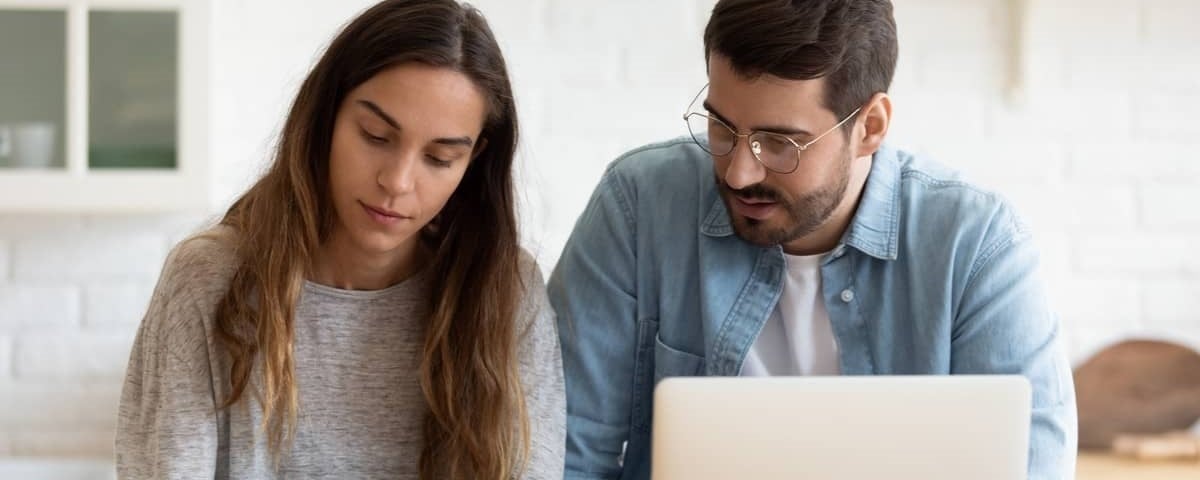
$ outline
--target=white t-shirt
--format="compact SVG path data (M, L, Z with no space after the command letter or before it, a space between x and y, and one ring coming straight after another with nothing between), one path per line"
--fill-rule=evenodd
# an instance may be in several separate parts
M787 268L780 300L763 327L745 359L741 372L741 376L773 376L838 375L840 371L838 350L831 324L823 299L820 269L821 263L827 254L806 256L784 255Z

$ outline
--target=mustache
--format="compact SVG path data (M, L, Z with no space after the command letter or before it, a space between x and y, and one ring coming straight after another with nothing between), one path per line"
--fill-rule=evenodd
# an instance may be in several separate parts
M741 189L734 189L724 182L723 179L716 178L716 182L720 189L744 199L753 200L759 200L771 202L781 202L783 198L781 194L777 191L760 183L751 185Z

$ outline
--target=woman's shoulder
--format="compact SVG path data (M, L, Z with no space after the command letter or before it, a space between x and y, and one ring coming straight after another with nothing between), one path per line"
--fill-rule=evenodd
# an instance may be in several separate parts
M532 331L545 330L537 327L539 323L554 322L554 317L548 299L543 273L536 257L525 248L521 248L519 252L518 266L522 285L520 307L518 316L520 320L518 327L523 336Z
M187 362L187 368L207 369L212 316L226 291L239 263L236 251L236 237L229 227L217 226L197 233L178 243L167 256L152 297L140 327L139 347L135 346L134 356L158 355L168 351Z
M521 247L518 252L518 266L521 279L526 284L535 284L535 286L544 286L544 277L536 258L527 248Z
M167 258L158 282L160 292L177 298L189 298L199 301L203 304L213 304L227 291L233 276L241 262L237 249L237 234L230 226L218 225L192 235L179 242L171 251Z

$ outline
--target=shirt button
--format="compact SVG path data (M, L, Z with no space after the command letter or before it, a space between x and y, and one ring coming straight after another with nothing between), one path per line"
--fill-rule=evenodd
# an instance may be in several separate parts
M840 297L843 302L847 303L852 302L855 296L854 292L850 289L846 289L841 292Z

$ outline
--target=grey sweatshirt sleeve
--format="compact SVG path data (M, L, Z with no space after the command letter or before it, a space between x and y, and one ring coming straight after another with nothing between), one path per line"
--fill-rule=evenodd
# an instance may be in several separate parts
M210 334L215 306L226 289L234 267L232 252L203 239L178 246L167 262L132 351L121 399L116 442L117 470L119 478L188 479L275 478L266 471L230 466L230 448L236 448L245 455L262 447L251 438L231 439L227 425L229 413L216 410L217 400L227 393L224 357L219 357ZM522 479L559 479L563 477L565 441L565 397L562 366L555 321L538 268L529 257L522 262L526 293L518 309L518 358L531 435L529 458ZM250 419L240 418L250 430L258 424ZM384 472L376 478L395 478L397 472Z
M210 479L218 477L218 428L207 338L203 319L204 311L196 307L209 288L195 283L205 281L191 264L194 258L180 246L168 259L139 330L132 350L120 400L115 446L117 477L123 479Z
M562 479L564 474L566 405L562 362L555 316L549 303L542 275L530 258L523 266L525 271L524 279L527 291L525 305L521 310L527 326L520 339L519 348L521 375L530 427L531 438L529 460L523 479Z

